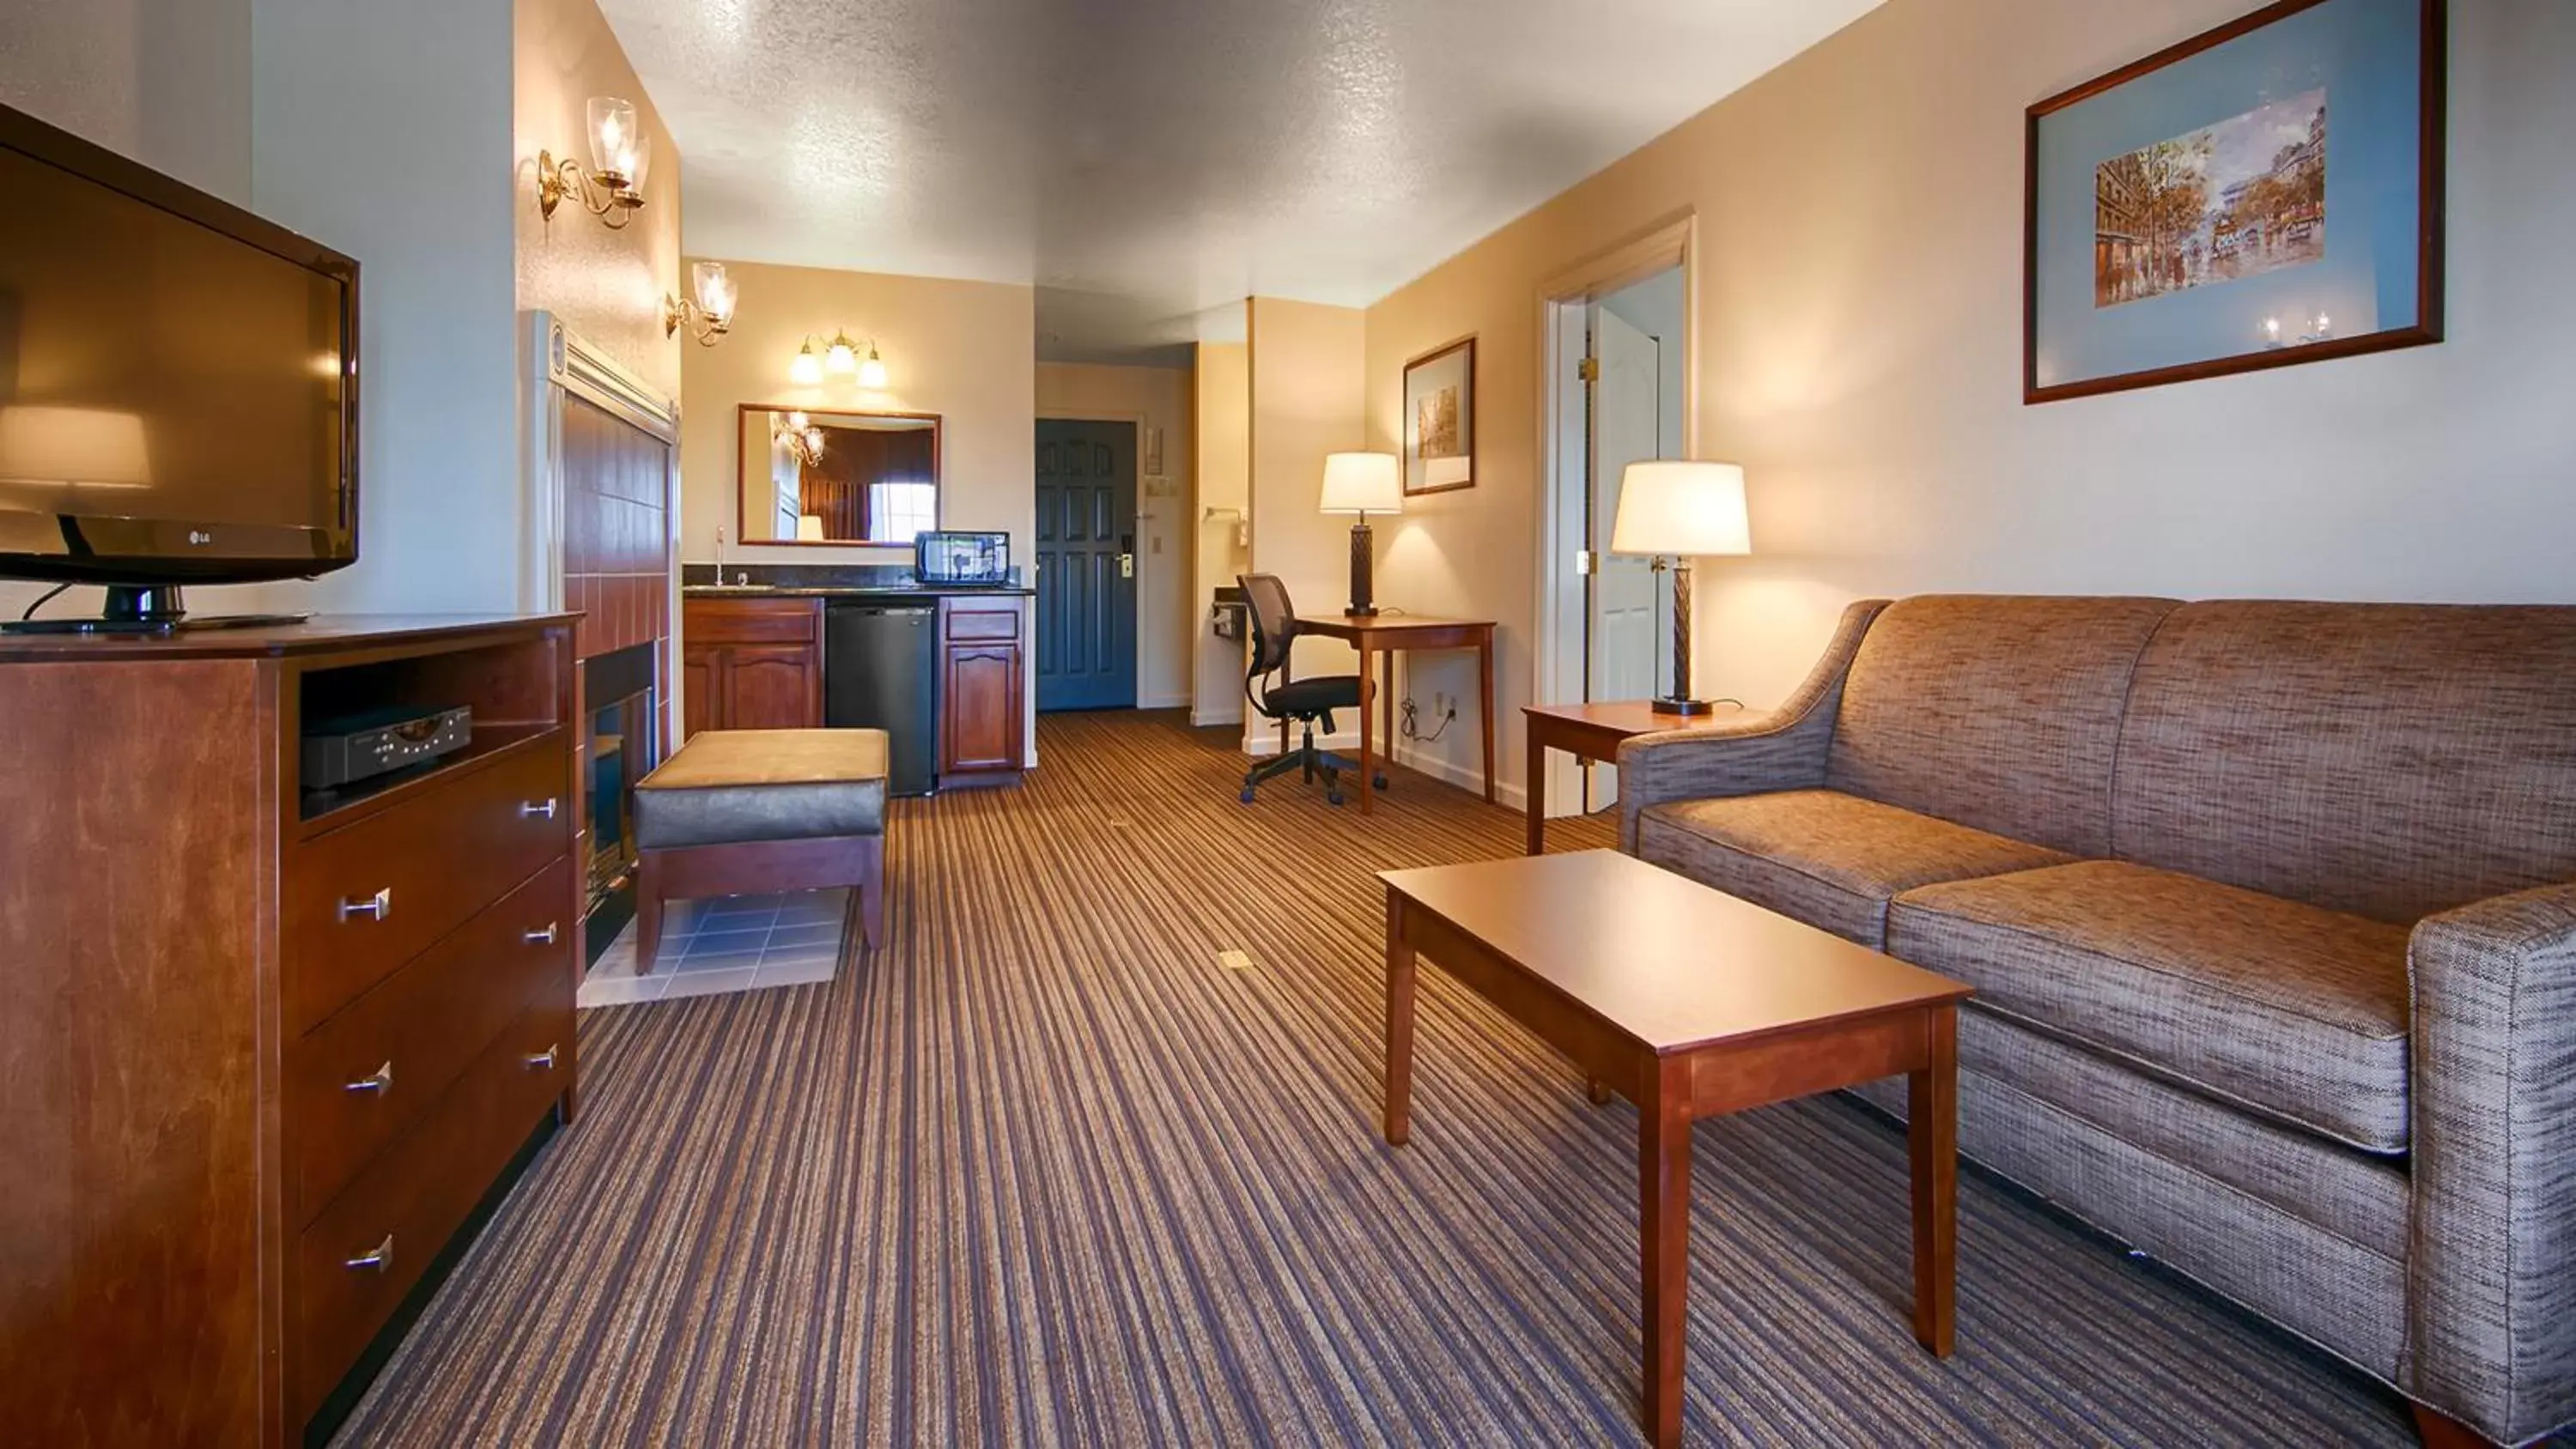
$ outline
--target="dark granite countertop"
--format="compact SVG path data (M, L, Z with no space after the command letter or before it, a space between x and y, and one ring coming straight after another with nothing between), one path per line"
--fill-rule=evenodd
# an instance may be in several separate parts
M681 591L685 597L739 598L782 597L866 598L887 600L928 599L951 597L1032 597L1035 590L1026 586L845 585L831 584L754 584L748 585L686 584Z

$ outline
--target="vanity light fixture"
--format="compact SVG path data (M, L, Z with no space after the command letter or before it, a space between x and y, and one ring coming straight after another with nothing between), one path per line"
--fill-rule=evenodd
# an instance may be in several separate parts
M824 381L824 369L822 360L814 350L813 340L809 334L789 368L791 382L797 386L808 387L818 386Z
M592 163L587 170L569 156L558 162L548 150L541 150L538 165L540 215L549 220L566 194L576 195L584 207L613 229L623 229L645 202L641 190L650 159L650 141L631 102L611 97L593 97L587 102Z
M807 334L788 370L791 383L801 387L821 386L831 377L854 378L860 388L880 392L888 386L889 373L873 339L869 341L867 355L861 360L846 328L838 328L828 343L818 345L817 335Z
M666 295L663 306L666 337L674 335L685 322L700 345L712 346L729 331L738 296L722 262L702 261L693 264L694 301Z

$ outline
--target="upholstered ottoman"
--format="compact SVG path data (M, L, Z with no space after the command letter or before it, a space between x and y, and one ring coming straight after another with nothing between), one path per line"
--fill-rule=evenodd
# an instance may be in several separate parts
M649 972L658 950L665 900L829 887L855 887L860 897L864 938L870 949L881 944L883 929L883 837L887 805L888 736L874 729L706 731L697 734L636 786L635 827L639 854L637 972Z

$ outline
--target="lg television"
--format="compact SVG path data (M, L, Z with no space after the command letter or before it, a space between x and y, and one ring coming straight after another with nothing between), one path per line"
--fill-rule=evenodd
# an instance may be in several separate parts
M180 585L310 578L355 562L358 548L358 263L228 203L15 111L0 106L0 578L108 585L105 619L43 622L59 627L170 629L185 615Z

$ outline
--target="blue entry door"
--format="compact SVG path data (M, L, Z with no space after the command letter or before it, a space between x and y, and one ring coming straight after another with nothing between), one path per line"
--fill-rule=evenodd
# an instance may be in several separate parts
M1134 707L1136 696L1136 438L1131 423L1046 420L1038 422L1035 532L1038 710L1045 711Z

